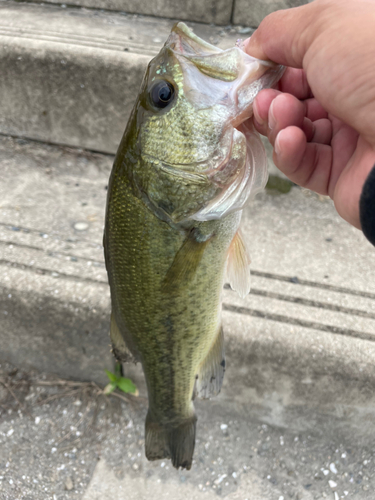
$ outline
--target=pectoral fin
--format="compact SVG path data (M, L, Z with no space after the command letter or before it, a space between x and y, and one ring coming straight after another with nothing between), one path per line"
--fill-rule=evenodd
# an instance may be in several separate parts
M136 356L131 352L126 343L123 336L119 330L113 312L111 313L110 332L110 336L112 344L112 351L116 359L121 362L132 362L136 363L139 361L138 356Z
M220 327L217 337L211 349L202 364L197 375L194 396L204 400L215 396L220 392L224 376L225 370L224 336L222 328Z
M180 287L184 286L192 280L202 259L205 249L211 239L209 237L204 241L200 241L190 235L185 240L175 256L174 260L165 277L163 284L163 291L167 293L174 291Z
M241 298L244 298L250 291L250 258L246 246L240 233L238 230L230 246L228 254L227 265L227 274L228 280L232 289L238 292Z

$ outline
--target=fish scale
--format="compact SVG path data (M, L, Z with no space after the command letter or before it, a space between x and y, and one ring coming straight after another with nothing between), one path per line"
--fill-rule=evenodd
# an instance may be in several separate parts
M223 52L196 37L182 22L174 27L168 40L158 56L149 65L136 103L117 153L109 182L104 240L105 258L111 292L112 312L110 333L115 355L122 362L132 357L141 362L147 384L149 403L145 432L146 457L151 460L171 458L174 467L190 469L194 452L196 421L193 402L194 397L207 398L214 396L220 391L225 369L223 334L221 326L221 299L225 272L227 267L231 284L243 296L249 292L249 259L238 231L244 204L252 192L261 189L265 182L266 160L261 142L251 125L241 125L239 118L243 121L251 116L251 102L239 101L236 96L243 87L257 85L253 75L262 76L264 84L272 85L281 74L280 68L270 63L259 63L237 47Z

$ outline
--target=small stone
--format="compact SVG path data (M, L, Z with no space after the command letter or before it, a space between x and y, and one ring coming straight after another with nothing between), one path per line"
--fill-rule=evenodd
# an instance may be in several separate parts
M215 485L219 485L227 476L227 474L223 474L220 476L214 481Z
M337 472L338 472L336 467L334 463L331 463L329 467L332 473L337 474Z
M87 230L89 226L88 223L84 222L76 222L74 225L74 229L78 231L83 231Z
M40 423L41 419L38 415L36 418L35 416L35 424L38 425Z
M68 477L65 482L65 490L70 491L74 488L74 485L72 480L71 477Z
M331 480L328 481L330 487L333 489L337 487L337 483L335 481Z
M135 470L138 470L139 469L139 465L136 463L134 463L132 467L134 471Z

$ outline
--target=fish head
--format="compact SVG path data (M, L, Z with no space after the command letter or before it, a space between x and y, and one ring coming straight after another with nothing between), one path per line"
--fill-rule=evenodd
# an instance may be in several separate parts
M201 221L218 219L230 212L242 209L249 197L264 187L267 177L267 161L261 140L248 119L252 116L252 105L255 97L260 90L271 86L282 76L283 68L269 61L261 61L251 57L242 50L240 43L226 51L206 42L193 33L185 24L180 22L174 26L168 39L159 54L149 63L135 110L137 137L137 149L142 159L136 178L143 195L159 217L178 222L188 219Z

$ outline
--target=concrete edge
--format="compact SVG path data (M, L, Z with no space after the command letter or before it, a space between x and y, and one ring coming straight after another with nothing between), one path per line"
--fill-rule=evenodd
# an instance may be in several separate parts
M348 408L375 404L374 392L375 376L373 365L375 354L375 343L367 341L279 323L262 319L224 311L223 320L226 341L227 369L222 398L229 401L238 398L241 402L246 394L253 403L261 405L264 400L277 393L285 406L319 406L335 412L338 404ZM54 297L47 293L43 294L12 288L4 288L0 295L0 310L3 334L1 359L23 368L35 368L41 371L50 372L69 379L92 380L102 384L106 383L104 369L113 367L114 360L110 352L108 332L109 322L109 291L106 285L82 283L87 296L87 304L70 301L67 295L71 293L68 287L66 296ZM125 373L134 379L142 395L146 394L142 371L139 365L125 365ZM101 303L93 307L91 299L98 295L102 297ZM44 277L46 282L53 283L55 278ZM19 277L25 272L17 270Z

